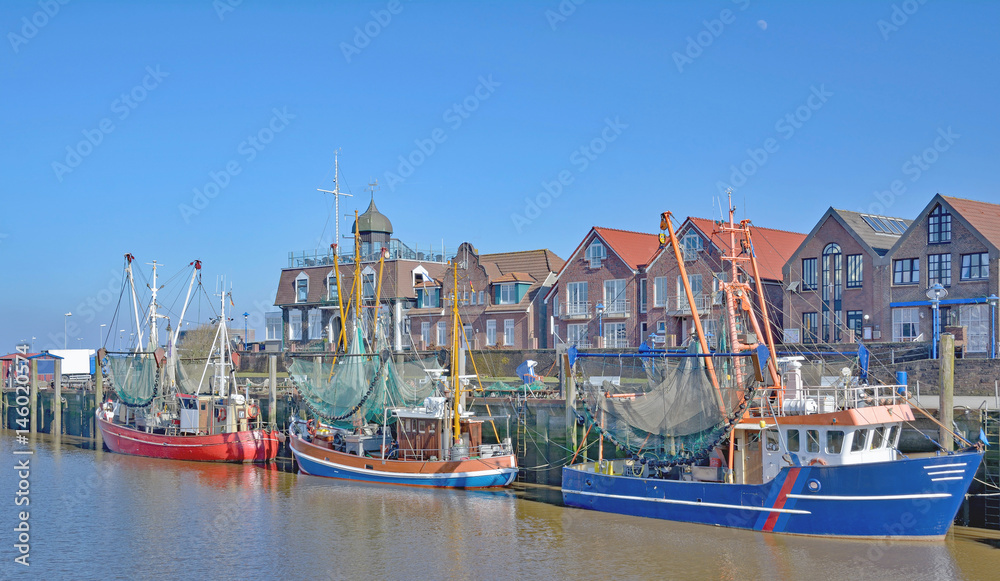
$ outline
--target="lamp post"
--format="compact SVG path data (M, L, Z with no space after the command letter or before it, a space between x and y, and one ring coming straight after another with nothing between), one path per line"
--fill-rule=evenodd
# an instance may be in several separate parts
M1000 298L994 293L989 296L987 300L991 308L991 358L996 359L996 340L997 336L996 329L996 313L998 304L1000 304Z
M939 319L939 307L940 301L948 295L948 291L940 283L936 283L926 291L926 295L930 300L932 308L932 359L938 359L938 344L940 328Z
M248 318L249 314L248 312L244 312L243 314L245 322L245 327L243 340L244 346L244 351L248 350L247 349L247 332Z
M68 348L67 347L68 323L68 317L72 316L72 312L68 312L64 314L64 349Z
M863 317L863 325L862 325L860 341L861 342L863 343L864 339L864 329L869 326L868 325L868 324L870 317L868 314L864 314Z
M605 347L603 333L603 323L602 319L604 310L604 306L603 302L599 302L596 306L596 310L598 315L599 323L599 341L600 347Z
M33 353L33 341L37 338L34 336L32 336L31 341L29 348L29 351Z
M107 326L106 324L100 324L99 329L99 333L98 348L100 348L103 346L102 344L103 328Z

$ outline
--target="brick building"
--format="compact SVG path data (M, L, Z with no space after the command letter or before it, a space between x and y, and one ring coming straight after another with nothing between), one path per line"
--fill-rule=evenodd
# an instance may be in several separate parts
M891 332L891 314L888 308L890 294L888 253L912 222L901 218L864 214L830 207L782 267L784 294L784 341L788 343L810 342L839 343L859 340L887 340Z
M354 249L331 248L327 251L290 253L288 267L281 271L274 305L280 308L280 312L266 316L266 342L268 349L313 350L333 350L342 325L338 297L341 293L344 304L348 303L356 274ZM410 348L406 313L417 306L417 289L429 281L440 280L447 268L447 258L442 251L412 249L392 236L392 226L388 218L379 212L372 201L366 212L359 216L351 231L358 230L363 307L375 307L376 293L380 290L380 311L388 327L393 349L397 351ZM381 289L378 289L379 260L384 248L387 255L382 270ZM336 269L339 269L340 279L338 288Z
M688 217L675 232L680 243L682 256L699 315L711 347L717 347L717 331L722 314L723 299L719 283L729 280L730 264L722 261L722 254L732 253L730 237L719 233L715 222L701 218ZM640 325L644 337L647 331L655 334L654 341L669 346L683 345L694 332L694 324L690 306L686 297L675 253L668 244L653 257L639 281L640 291L646 298L644 327ZM781 339L783 292L781 270L791 253L806 236L802 234L754 226L751 231L763 288L768 306L768 313L776 340Z
M556 282L544 297L551 313L553 345L564 342L583 347L636 347L645 336L645 296L644 269L659 248L657 235L594 226L587 234L560 270Z
M931 340L933 336L933 310L926 291L935 284L941 284L949 293L940 303L940 323L942 328L960 326L965 328L963 342L966 354L990 354L994 352L996 343L995 306L990 304L989 297L1000 294L998 286L1000 247L1000 205L945 196L937 194L926 206L888 253L892 268L886 274L890 284L891 336L893 341Z
M459 310L468 346L473 349L496 348L525 349L549 348L546 309L542 299L555 280L556 273L563 265L563 260L547 249L481 255L467 242L460 245L454 260L439 277L426 281L416 289L417 306L408 313L410 338L413 345L421 349L445 347L450 344L451 297L454 293L454 268L458 268L458 290Z

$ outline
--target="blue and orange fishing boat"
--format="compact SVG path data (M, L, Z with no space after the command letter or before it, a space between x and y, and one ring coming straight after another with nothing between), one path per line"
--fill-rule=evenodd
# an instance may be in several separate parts
M563 500L568 506L630 515L778 533L855 538L941 539L948 531L983 458L983 450L953 432L952 437L965 449L909 458L897 449L903 424L915 420L905 385L879 384L867 371L868 352L861 344L856 369L848 368L814 388L803 384L805 357L795 355L777 358L765 301L751 302L764 296L748 220L736 224L730 209L728 223L719 221L717 233L730 237L726 276L720 277L718 344L712 351L704 332L669 213L661 217L661 248L672 247L697 334L686 352L646 352L612 356L571 350L572 357L589 380L583 388L587 419L602 437L598 460L564 467L562 479ZM628 457L605 459L602 446L606 438ZM608 374L608 358L616 358L617 375Z

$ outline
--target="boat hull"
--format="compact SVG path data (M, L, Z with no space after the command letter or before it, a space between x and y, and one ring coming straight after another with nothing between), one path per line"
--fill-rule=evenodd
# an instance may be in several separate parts
M112 423L98 415L97 420L104 442L111 451L117 453L155 458L210 462L232 462L237 463L266 462L275 459L279 446L278 431L253 430L211 435L192 435L170 436L148 433Z
M982 460L982 452L965 452L947 455L856 465L786 467L770 482L758 486L712 482L666 480L597 473L592 463L563 468L563 501L568 506L622 514L769 532L832 537L938 539L945 537Z
M297 435L290 435L289 446L297 461L301 472L316 476L373 483L442 488L490 488L508 486L517 475L516 458L512 455L454 461L383 460L379 458L361 457L336 451L307 442Z

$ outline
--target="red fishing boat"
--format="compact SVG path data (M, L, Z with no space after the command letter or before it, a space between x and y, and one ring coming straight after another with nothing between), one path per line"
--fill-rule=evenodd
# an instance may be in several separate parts
M235 390L234 357L226 327L225 302L229 295L222 293L222 308L212 345L198 382L191 380L178 360L176 346L179 332L170 337L169 323L167 327L168 342L166 351L158 347L157 318L167 318L157 312L156 264L154 260L148 321L149 340L146 351L134 350L127 353L110 353L101 348L99 358L107 367L109 379L119 401L108 401L96 411L96 421L106 445L112 452L156 458L213 462L265 462L275 459L279 445L278 431L263 427L259 406L247 393L241 394ZM131 286L136 328L140 328L136 294L131 265L133 257L126 254L125 277ZM177 324L179 330L196 280L200 278L200 262L195 261L187 296ZM142 345L142 330L137 344ZM204 387L210 393L201 394Z

